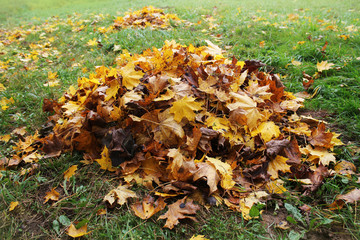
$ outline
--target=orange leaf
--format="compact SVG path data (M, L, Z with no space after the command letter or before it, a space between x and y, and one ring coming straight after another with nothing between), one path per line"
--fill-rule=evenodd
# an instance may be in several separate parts
M64 173L64 180L65 178L68 182L69 180L75 173L77 169L77 166L79 165L73 165L67 169Z
M17 201L13 202L11 202L9 207L9 211L13 211L15 208L16 207L18 206L19 202Z
M154 201L154 198L149 195L147 196L146 196L142 202L137 202L131 206L132 210L134 211L135 215L145 220L146 219L150 218L152 216L156 213L160 211L165 208L166 204L161 196L158 200Z
M54 187L50 192L46 192L46 194L44 198L45 198L45 201L42 203L45 203L49 201L50 200L54 201L58 201L59 199L60 193L55 190L56 187Z

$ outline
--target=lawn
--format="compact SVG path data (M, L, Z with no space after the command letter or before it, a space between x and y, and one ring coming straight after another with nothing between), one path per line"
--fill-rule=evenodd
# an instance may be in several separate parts
M76 151L51 158L37 160L31 159L8 168L2 163L0 177L0 235L5 239L67 239L67 228L74 222L78 229L84 225L92 232L82 238L89 239L188 239L199 234L209 239L319 239L330 238L359 239L360 235L359 207L356 203L358 196L340 209L330 210L329 206L338 196L360 188L359 174L355 171L343 172L350 167L359 168L360 122L360 1L257 1L204 1L90 1L86 0L64 1L47 0L35 1L16 0L12 1L0 0L0 131L0 159L3 163L16 152L16 143L39 130L46 131L44 124L51 113L43 112L44 99L58 99L81 78L89 78L97 66L116 67L119 63L119 55L140 54L147 49L161 48L166 40L173 40L185 46L206 46L208 40L225 50L224 56L242 61L256 59L265 64L260 70L279 75L287 91L295 93L307 91L305 106L298 111L303 114L326 121L330 130L339 134L344 145L333 148L338 161L346 161L348 167L334 168L334 164L328 167L335 170L318 189L309 195L304 195L297 184L283 177L287 191L281 194L275 194L264 204L257 204L252 211L252 219L245 220L243 214L231 210L226 206L201 207L196 214L197 223L186 219L172 229L163 228L166 220L157 220L162 212L147 220L143 220L135 216L129 203L109 209L102 199L122 181L122 176L100 169L98 164L84 164L82 154ZM165 13L175 14L185 22L170 21L169 28L137 28L111 29L117 16L122 16L131 9L138 10L149 5L163 9ZM44 198L54 187L60 194L60 199L46 202ZM78 165L78 171L68 180L64 179L64 172L74 165ZM138 184L131 189L140 196L145 196L149 190ZM313 82L306 90L304 86L309 80ZM304 210L306 205L311 210Z

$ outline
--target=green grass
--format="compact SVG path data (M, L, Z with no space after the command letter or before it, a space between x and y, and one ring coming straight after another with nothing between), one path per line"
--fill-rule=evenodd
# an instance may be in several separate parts
M240 60L257 59L267 64L266 70L280 74L288 90L295 92L302 91L302 71L312 76L316 71L316 62L327 61L335 64L335 68L324 72L315 80L314 87L321 86L321 92L313 99L306 102L306 109L314 113L325 110L324 118L339 132L343 134L344 141L351 142L349 146L337 149L337 158L354 162L358 167L360 135L360 73L360 1L347 1L341 2L333 0L307 1L258 1L256 5L251 1L202 1L90 1L86 0L68 1L43 0L39 1L12 0L0 0L0 29L30 29L34 26L39 26L17 43L0 45L0 83L8 88L0 93L0 99L12 97L15 101L7 110L0 110L0 135L8 134L17 127L25 126L32 134L46 121L48 114L41 112L43 98L58 99L79 77L86 76L98 65L113 66L120 51L114 51L114 45L133 53L139 53L148 48L162 46L164 41L173 39L182 44L205 45L204 39L208 39L227 50L229 57L234 56ZM202 210L197 214L198 223L186 221L171 231L163 228L164 220L156 220L160 213L146 222L134 216L128 205L108 210L106 215L96 216L97 209L105 208L102 197L119 184L119 177L104 172L94 165L82 166L75 176L64 186L63 173L71 165L80 164L81 157L75 153L37 163L39 167L30 174L21 175L18 169L2 171L0 182L0 234L5 239L50 239L66 238L65 230L67 221L87 221L91 234L84 237L90 239L188 239L194 234L203 235L211 239L298 239L315 233L325 235L333 231L360 239L360 221L357 217L360 207L347 204L342 210L330 212L326 206L334 201L336 195L345 193L355 187L359 188L356 177L350 178L336 176L329 178L313 196L289 195L270 202L263 209L270 219L286 220L286 217L294 215L290 206L299 207L306 203L313 207L310 213L300 213L300 217L289 220L290 229L282 230L261 218L245 222L240 215L224 207L214 207L209 210ZM169 30L129 29L103 35L94 29L111 25L114 17L120 15L130 8L137 9L150 4L159 7L193 23L202 22L189 27L179 25ZM53 204L43 204L45 194L54 187L61 191L62 200ZM56 87L46 87L48 71L57 72L60 85ZM14 137L10 142L0 145L0 159L11 154ZM213 16L218 27L211 30L205 16ZM101 46L89 47L86 42L94 38L101 42ZM20 201L14 211L7 211L11 201ZM85 26L81 32L74 32L70 22L74 22L74 27ZM26 56L38 56L37 60L24 61ZM300 66L290 65L292 60L302 61ZM289 188L296 192L298 186L288 183ZM328 26L335 26L337 31L323 30ZM1 71L1 62L6 62L8 68ZM349 39L344 40L338 35L349 35ZM353 26L357 31L348 31L348 26ZM325 42L329 42L327 48L322 52ZM144 193L144 189L138 187L137 192ZM260 41L265 41L264 47L259 46ZM6 38L0 31L0 39ZM53 38L48 47L43 47Z

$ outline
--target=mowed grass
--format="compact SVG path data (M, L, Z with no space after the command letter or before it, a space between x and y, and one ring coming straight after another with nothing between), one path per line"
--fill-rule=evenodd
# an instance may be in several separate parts
M204 45L207 38L227 51L227 55L241 60L257 59L267 64L264 70L280 74L288 91L302 92L302 71L312 76L317 70L316 63L326 61L335 64L333 68L324 72L315 80L313 88L321 85L321 90L316 97L306 102L307 111L330 122L336 132L343 133L343 140L349 144L336 150L337 158L353 162L358 168L360 133L360 73L360 3L356 1L259 1L255 4L251 1L163 1L52 1L10 1L0 0L1 41L6 39L5 31L22 32L11 44L0 44L0 81L7 89L0 92L0 100L13 98L14 103L8 103L0 113L0 135L10 134L15 128L25 126L28 132L33 133L46 121L48 115L42 112L43 99L57 99L80 77L89 75L98 65L115 66L114 58L125 49L133 53L140 53L149 48L162 46L164 41L173 39L182 44ZM188 239L195 234L212 239L300 239L317 235L328 238L335 235L345 239L360 238L359 206L349 205L338 211L329 211L327 205L333 202L336 196L360 186L357 176L348 177L336 175L326 180L323 186L312 196L286 194L257 208L264 210L263 217L249 221L242 220L241 214L220 206L201 210L197 215L198 223L185 221L173 230L163 229L164 220L156 220L160 213L146 221L134 216L129 205L108 209L106 215L97 215L98 210L106 208L101 198L120 183L118 177L105 172L95 165L81 165L81 156L74 153L38 162L39 167L31 173L24 174L18 169L1 171L0 187L0 235L4 239L67 239L66 230L70 222L87 223L90 234L84 237L90 239ZM151 4L193 23L190 27L180 24L167 30L127 29L106 33L99 32L99 28L112 25L114 17L122 15L130 8L136 10ZM55 187L62 194L59 202L43 204L45 194ZM63 173L73 164L79 165L79 169L69 182L64 182ZM8 143L1 142L0 158L12 154L13 137ZM57 74L58 86L45 86L50 81L49 72ZM295 209L305 204L312 206L312 210L307 214ZM287 219L290 229L280 229L277 224ZM20 203L13 211L9 211L10 203L16 201ZM140 195L145 194L146 190L139 186L135 190ZM296 189L292 182L287 182L289 188ZM301 65L290 64L297 60ZM90 39L98 42L92 46Z

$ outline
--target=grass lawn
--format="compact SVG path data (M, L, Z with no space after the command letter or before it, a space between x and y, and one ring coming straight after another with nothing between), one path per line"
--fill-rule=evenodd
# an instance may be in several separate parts
M116 66L115 58L126 50L132 53L140 53L149 48L163 46L165 40L174 40L181 44L199 46L206 45L204 40L208 39L226 51L229 58L233 56L240 60L258 59L267 65L261 70L279 74L289 92L303 92L303 72L314 78L314 83L308 91L317 95L305 102L303 113L327 121L332 130L342 134L340 138L346 145L335 149L337 159L349 161L359 168L360 140L360 2L355 0L345 1L326 0L312 1L265 1L236 0L214 1L137 1L41 0L37 1L15 0L0 0L0 136L7 135L22 127L32 134L45 123L49 114L42 111L43 99L59 99L69 86L76 83L78 78L86 77L95 70L95 66ZM323 239L327 238L360 239L359 205L347 204L340 210L330 211L328 205L334 201L337 195L346 193L355 188L360 188L360 175L335 175L326 179L323 185L312 195L306 196L286 193L262 206L263 215L245 222L240 213L232 211L225 206L202 208L197 214L198 222L184 221L172 230L162 228L165 220L156 220L160 213L145 221L133 215L130 206L126 205L107 210L106 215L97 215L99 211L106 208L102 198L119 184L119 177L103 171L95 164L81 165L82 156L76 152L38 162L38 168L25 172L26 166L0 171L0 236L4 239L67 239L66 229L71 222L78 221L78 227L87 224L90 233L84 239L189 239L194 235L202 235L210 239ZM192 23L192 25L172 23L169 29L141 29L131 28L113 31L108 29L113 23L116 16L123 16L129 9L136 10L148 5L153 5ZM17 137L13 136L9 141L0 140L0 160L11 155ZM61 199L52 204L44 203L44 196L53 188L61 189ZM79 169L69 182L64 181L63 174L71 165L79 165ZM317 64L325 61L332 64L330 68L319 73ZM303 212L298 209L305 204L311 206L311 211ZM147 190L139 186L134 191L144 196ZM9 212L11 201L20 203ZM282 227L281 222L287 222L287 227Z

